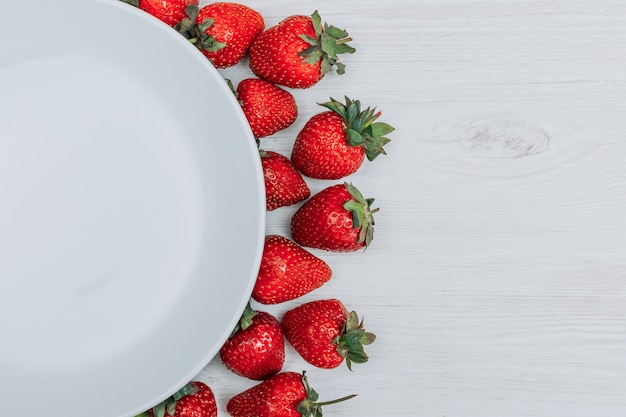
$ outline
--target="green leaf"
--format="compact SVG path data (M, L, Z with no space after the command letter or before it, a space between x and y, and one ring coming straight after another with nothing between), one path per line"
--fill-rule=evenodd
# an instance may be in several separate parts
M307 398L312 401L316 401L319 399L319 395L318 394L314 389L310 388L309 389L307 392Z
M366 156L369 161L373 161L377 157L382 154L386 154L384 146L391 141L385 137L367 137L365 141L364 149Z
M120 0L124 3L126 3L133 6L138 7L139 7L139 0Z
M326 74L332 71L332 68L335 63L335 61L331 59L322 59L321 64L321 71L322 75Z
M216 38L210 37L210 39L205 41L201 42L202 48L204 51L211 52L216 52L222 49L228 45L225 43L219 42L214 39Z
M175 401L173 401L167 404L167 411L170 416L174 416L174 415L176 411L176 405L177 405Z
M311 15L311 17L313 26L316 34L321 34L323 30L322 29L321 18L317 10Z
M365 142L365 141L362 135L357 131L353 129L350 129L346 130L346 142L351 146L362 146Z
M198 25L198 29L201 33L205 33L214 23L214 19L212 18L206 18Z
M345 64L338 62L336 62L337 70L337 74L342 75L345 73Z
M351 201L346 202L343 207L351 213L353 222L353 228L357 228L361 227L361 219L358 213L361 209L361 205L357 202L353 200L349 200Z
M186 396L196 392L196 390L190 383L186 383L182 388L175 392L172 396L176 401Z
M396 129L395 128L386 123L382 122L375 122L370 125L369 128L372 136L383 136L388 134L394 131Z
M345 97L347 108L347 116L346 121L349 125L350 124L355 120L361 111L361 105L359 100L353 101L355 102L351 101L348 97Z
M189 18L190 20L195 21L198 15L200 10L198 6L194 4L190 4L184 9L185 13Z
M317 46L319 43L317 38L313 38L305 34L301 34L297 36L299 37L310 45L315 46Z
M364 333L360 341L361 344L364 345L369 345L373 343L376 339L376 338L375 334L368 332L364 332Z
M153 408L153 413L154 417L163 417L165 416L166 406L165 402L162 402Z
M195 25L195 22L187 18L185 18L176 26L176 30L180 33L184 35L188 38L190 37L189 35Z
M361 351L350 351L350 352L346 358L355 363L366 363L369 359L368 355Z
M348 314L345 325L345 330L346 332L350 332L354 330L359 328L359 321L357 313L353 311Z
M321 61L323 56L322 52L319 48L315 47L310 47L312 48L307 48L301 55L305 57L303 61L309 64L313 65Z
M317 104L326 108L336 113L342 117L345 120L347 116L346 111L347 113L347 108L340 102L331 97L329 102L321 103L317 103Z
M332 26L327 26L325 29L325 33L326 33L330 36L336 40L342 39L347 37L349 35L347 31L343 30L331 25Z
M344 181L344 185L349 193L355 200L359 202L363 202L366 201L361 193L355 186L350 183Z
M339 43L335 45L335 53L338 54L342 54L347 53L351 54L357 51L356 50L356 49L346 43Z
M320 38L321 42L321 47L322 51L328 55L330 57L334 59L338 59L338 58L335 51L336 40L329 36L325 33L323 33Z

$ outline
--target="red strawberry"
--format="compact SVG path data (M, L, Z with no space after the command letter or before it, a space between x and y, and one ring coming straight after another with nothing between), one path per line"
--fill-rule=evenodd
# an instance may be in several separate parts
M365 199L356 187L348 183L331 186L319 192L301 206L291 218L291 232L293 240L302 246L338 252L350 252L369 246L373 238L374 228L374 221L373 214L380 209L370 209L374 199Z
M151 409L136 417L217 417L217 408L215 398L211 389L204 383L197 381L192 381L186 385L170 397Z
M295 99L291 93L269 82L256 78L249 78L241 81L238 85L236 91L237 97L250 126L255 138L260 138L272 135L275 133L288 127L294 123L298 115L298 111Z
M276 152L260 150L261 161L264 175L266 198L266 210L271 211L281 207L295 204L306 199L310 196L310 189L301 175L295 168L288 158Z
M322 417L322 406L344 401L354 397L356 395L350 395L336 400L325 402L318 402L318 395L309 385L305 373L282 372L234 396L227 402L226 409L229 414L234 417Z
M200 9L196 6L190 6L185 9L188 16L175 28L188 39L210 59L216 68L226 68L237 64L247 52L252 41L257 35L263 31L265 24L261 14L247 6L241 4L228 2L215 2Z
M138 7L169 25L174 26L180 22L186 17L185 8L190 5L198 5L199 1L197 0L121 0Z
M395 130L390 125L380 122L375 122L381 113L369 108L362 111L359 100L353 101L346 97L345 105L332 98L330 102L320 104L331 110L313 116L305 125L296 138L291 155L291 159L295 167L308 177L320 179L340 179L357 171L361 165L365 156L371 161L381 154L385 153L383 146L388 143L389 139L383 136Z
M277 304L297 298L320 287L331 278L332 272L330 267L321 259L315 256L287 238L276 235L268 235L265 239L264 249L259 272L252 294L253 299L264 304Z
M232 334L219 351L220 357L226 368L241 376L256 380L262 380L277 374L282 368L285 357L285 348L283 335L280 324L276 318L269 313L252 310L249 303L239 323Z
M322 25L320 17L316 10L311 17L299 15L289 17L260 34L253 42L250 48L250 67L255 75L270 82L292 88L308 88L320 81L325 74L337 67L337 73L341 74L345 73L345 64L338 62L338 54L347 53L352 53L356 50L346 43L352 40L347 37L348 33L333 26Z
M344 305L338 299L327 299L308 302L286 312L281 321L285 337L294 348L306 361L315 366L328 369L337 367L345 360L350 370L352 363L366 363L368 358L363 349L363 345L368 345L374 342L375 338L374 334L366 332L354 311L348 313Z

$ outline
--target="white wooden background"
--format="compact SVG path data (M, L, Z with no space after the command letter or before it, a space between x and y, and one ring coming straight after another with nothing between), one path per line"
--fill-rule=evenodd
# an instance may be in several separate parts
M278 315L304 301L335 296L365 317L366 328L379 336L368 350L371 362L353 369L317 370L304 363L289 347L285 370L306 371L323 400L358 392L358 398L325 409L325 416L516 417L626 417L626 83L626 0L434 0L284 1L241 0L263 14L269 27L290 14L310 14L317 8L325 21L349 30L358 53L344 57L346 75L330 75L310 90L294 91L301 115L293 127L261 142L263 147L289 155L293 140L309 116L324 110L314 103L346 95L383 110L382 120L396 126L387 154L348 178L379 206L374 243L367 251L345 255L314 251L331 265L335 276L323 288L299 300L274 307L254 306ZM213 387L223 416L227 398L255 384L227 371L216 358L197 377ZM288 223L296 207L280 209L267 215L268 232L289 235ZM221 72L235 82L251 75L245 65ZM337 182L309 180L313 193Z

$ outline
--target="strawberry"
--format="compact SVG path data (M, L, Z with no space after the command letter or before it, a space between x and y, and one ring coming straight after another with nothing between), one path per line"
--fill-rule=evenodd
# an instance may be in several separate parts
M238 85L236 90L236 94L255 138L260 138L272 135L275 133L288 127L294 123L298 115L298 111L295 99L291 93L267 81L256 78L249 78L241 81Z
M340 179L357 171L361 165L366 155L370 162L381 154L386 154L383 148L390 140L384 136L395 129L384 122L375 122L382 113L369 108L362 111L360 101L345 97L346 105L332 98L330 102L320 104L330 110L316 115L309 119L296 138L291 155L291 159L295 167L308 177L320 179Z
M169 25L174 26L180 22L186 17L185 8L190 5L198 5L199 1L197 0L121 0L124 2L130 4L143 10Z
M325 188L305 202L293 215L291 221L291 232L293 240L302 246L338 252L349 252L368 247L373 238L374 228L374 221L373 214L380 209L370 209L374 199L365 199L357 188L347 182Z
M217 408L215 398L211 389L204 383L197 381L192 381L168 398L153 408L136 417L217 417Z
M175 28L188 39L218 68L226 68L237 64L247 52L252 41L265 27L264 18L255 10L242 4L227 2L217 2L206 5L200 9L193 5L186 8L187 18L183 19Z
M363 330L363 323L359 321L357 313L353 311L348 313L342 302L336 299L327 299L314 301L303 304L288 311L283 316L281 322L285 336L289 342L304 360L315 366L328 369L337 367L345 360L347 367L351 370L352 363L366 363L368 358L363 349L363 345L368 345L374 342L376 336Z
M264 176L266 197L266 210L271 211L281 207L295 204L306 199L310 196L310 189L301 175L295 168L290 160L286 157L276 152L260 150L261 162Z
M221 360L226 367L238 375L255 380L262 380L277 374L282 368L285 357L285 347L283 335L279 321L269 313L258 311L253 311L249 302L238 324L229 338L221 348L219 352Z
M264 304L277 304L297 298L320 287L331 278L332 272L328 264L288 239L278 235L270 235L265 237L264 249L257 279L252 294L253 299Z
M328 405L347 400L356 396L352 395L326 402L318 402L318 394L309 386L305 371L301 374L293 372L282 372L236 395L228 400L226 407L227 412L233 417L322 417L322 406Z
M310 16L297 15L288 17L259 35L252 43L249 54L249 65L253 73L259 77L275 84L283 85L292 88L308 88L316 84L329 72L336 66L338 74L343 74L345 70L345 64L339 62L338 54L355 52L355 49L347 44L350 40L346 31L327 25L322 26L320 15L316 11Z

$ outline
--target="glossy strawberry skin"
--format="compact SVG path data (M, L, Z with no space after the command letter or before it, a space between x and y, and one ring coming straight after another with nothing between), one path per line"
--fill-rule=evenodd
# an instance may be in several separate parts
M255 380L264 380L278 373L283 367L285 356L285 347L283 334L279 321L273 316L266 312L257 311L252 320L252 324L244 330L239 330L227 340L219 351L220 357L225 366L233 372L244 377Z
M261 161L264 177L266 196L266 211L272 211L281 207L292 205L307 199L310 195L310 189L300 173L295 168L290 160L286 157L276 152L270 151L261 151Z
M297 55L311 46L298 35L305 35L311 37L316 36L311 17L300 15L296 15L287 18L261 33L253 42L250 48L250 67L254 74L260 78L275 84L283 85L292 88L308 88L316 84L322 78L320 62L311 64L304 61L303 57Z
M240 393L229 399L226 406L227 412L233 417L302 417L302 415L297 409L298 404L307 397L306 390L302 381L303 375L293 372L282 372Z
M215 398L211 388L204 383L199 381L193 381L188 384L194 392L183 397L176 401L175 407L175 411L173 415L168 412L166 407L164 407L164 417L217 417L218 412ZM142 414L141 416L146 415L150 417L154 417L156 413L154 411L156 407Z
M367 246L365 241L359 241L360 229L354 227L352 214L343 205L353 198L343 183L325 188L312 197L301 206L291 218L291 234L294 241L302 246L338 252L351 252Z
M340 179L357 171L364 161L365 153L362 147L348 145L346 138L345 124L341 116L334 112L328 111L313 116L307 122L296 138L291 155L291 159L295 167L308 177L319 179Z
M320 287L331 279L332 271L328 264L285 237L277 235L268 235L265 239L264 249L258 276L252 294L254 300L263 304L276 304L295 299Z
M238 63L246 54L254 38L263 31L265 25L263 17L255 10L242 4L227 2L215 2L201 8L196 19L196 23L200 24L206 19L210 18L214 19L214 23L204 32L211 35L218 41L227 44L224 48L214 52L202 50L203 54L209 58L215 67L220 68L230 67Z
M306 361L315 366L328 369L338 367L345 360L337 351L337 345L332 341L341 335L343 327L347 319L348 313L345 307L339 300L332 299L327 300L319 300L303 304L285 313L282 318L281 322L285 336L289 342L294 348Z
M186 17L185 9L189 4L198 5L199 1L197 0L139 0L138 7L169 25L173 27L174 26Z
M249 78L241 81L238 85L236 90L239 101L253 133L256 138L263 138L274 134L281 130L285 129L294 123L298 115L298 111L295 99L291 93L269 82L256 78Z

